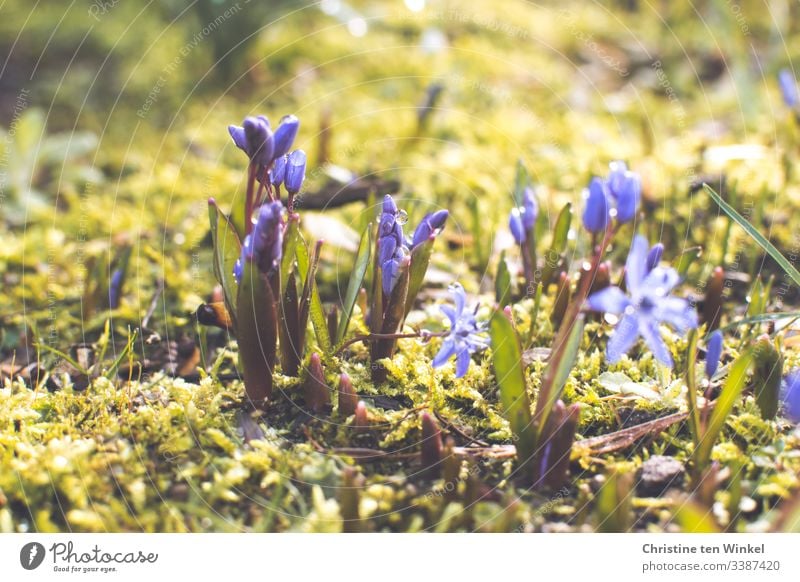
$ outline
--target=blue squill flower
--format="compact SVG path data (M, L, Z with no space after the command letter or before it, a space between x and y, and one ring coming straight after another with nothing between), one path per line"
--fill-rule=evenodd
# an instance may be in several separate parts
M639 203L641 192L641 184L639 176L635 173L628 170L626 164L621 161L615 161L610 163L610 170L607 182L608 192L613 202L616 209L616 218L618 222L623 223L629 222L635 218Z
M299 119L293 115L284 116L274 134L274 150L273 157L276 159L283 156L289 152L296 138L299 128Z
M435 236L442 230L449 216L449 210L443 209L428 214L425 216L415 230L411 242L411 249Z
M305 178L306 160L306 153L302 150L296 150L287 155L286 167L285 171L284 184L287 191L292 194L296 194L301 190L303 182Z
M585 209L582 217L584 226L589 232L596 233L604 232L608 226L610 215L609 203L605 183L599 178L595 177L591 181L589 185Z
M721 330L716 330L709 338L706 344L706 352L705 371L709 381L714 375L718 368L723 349L723 336Z
M610 363L616 362L633 346L640 335L659 361L668 366L673 366L673 359L661 336L659 325L668 324L681 334L698 326L697 313L687 300L669 295L681 278L674 269L658 267L647 273L648 242L644 236L636 235L626 263L625 276L628 296L619 287L608 287L590 296L587 301L589 308L595 311L607 312L622 316L607 344L607 358Z
M390 295L400 276L408 254L401 223L397 220L400 212L391 195L385 195L379 221L378 236L378 259L382 272L382 288L385 295Z
M534 229L538 212L538 207L533 189L529 187L523 191L523 203L522 207L512 209L509 219L509 227L516 242L521 245L530 237Z
M279 201L265 203L259 208L253 231L245 239L242 249L241 256L234 268L234 275L240 281L244 262L251 262L256 264L262 273L268 274L278 267L282 254L283 228L282 212L283 206Z
M781 92L785 104L792 109L797 108L800 103L800 93L798 93L797 81L791 71L787 69L783 69L779 72L778 79Z
M287 155L281 155L274 160L272 168L269 171L269 178L272 185L276 188L280 187L283 183L285 178L287 162Z
M647 258L646 264L648 273L658 266L660 262L663 255L664 249L664 245L661 243L657 243L651 247L648 253Z
M119 307L124 276L124 271L120 269L115 269L111 276L109 288L109 307L112 309L116 309Z
M490 342L486 336L486 322L477 322L474 311L466 310L466 293L460 284L456 283L450 286L450 291L453 296L455 306L441 306L441 311L450 319L451 329L445 338L439 351L432 362L433 367L442 367L452 356L456 356L456 378L462 377L467 373L471 359L471 355L488 347Z
M269 166L272 162L274 151L274 138L269 121L265 116L261 115L256 117L247 117L241 127L232 125L228 128L235 145L244 151L248 156L253 164L263 167Z
M782 398L784 413L789 419L796 423L800 423L800 369L795 369L786 376L782 393Z

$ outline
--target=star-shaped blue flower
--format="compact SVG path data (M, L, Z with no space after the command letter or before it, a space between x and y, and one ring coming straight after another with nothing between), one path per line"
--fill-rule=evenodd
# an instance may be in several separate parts
M786 376L782 397L785 416L796 423L800 423L800 369L795 369Z
M635 343L640 335L659 361L668 366L673 366L673 359L661 336L659 328L660 324L668 324L681 334L698 326L697 313L687 300L669 295L681 278L674 269L658 267L648 271L647 261L649 247L646 237L636 235L627 260L625 276L628 296L619 287L608 287L590 296L587 302L591 310L622 315L607 345L607 358L610 363L617 362Z
M490 342L485 335L486 327L485 322L477 322L474 312L466 310L466 293L460 284L456 283L450 286L450 291L453 296L455 307L445 305L440 307L441 311L450 319L451 328L433 362L433 367L439 367L445 364L452 356L456 355L456 378L462 377L467 373L471 360L471 355L488 347Z

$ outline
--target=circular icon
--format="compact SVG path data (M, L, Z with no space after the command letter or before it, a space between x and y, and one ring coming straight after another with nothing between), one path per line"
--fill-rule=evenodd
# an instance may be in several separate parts
M45 549L43 545L37 542L30 542L23 546L20 552L20 562L23 568L27 570L33 570L41 565L45 557Z

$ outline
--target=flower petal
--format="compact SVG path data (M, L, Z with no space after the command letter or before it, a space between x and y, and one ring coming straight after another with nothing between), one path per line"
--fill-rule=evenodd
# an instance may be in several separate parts
M229 125L228 130L236 146L246 152L247 150L247 142L244 129L242 126Z
M464 288L458 283L453 283L449 289L454 298L455 308L457 315L460 316L463 312L465 307L466 301L466 296Z
M461 378L467 373L471 360L469 350L465 347L458 351L456 365L456 378Z
M643 235L638 235L634 238L626 263L626 270L625 274L627 287L628 291L634 296L638 293L643 282L647 271L647 257L649 250L649 245L647 240Z
M631 348L638 338L639 334L639 318L633 314L625 314L617 326L608 342L607 349L607 360L611 363L615 363Z
M454 308L448 305L441 305L440 309L449 319L451 324L451 328L455 328L457 324L457 314Z
M608 287L593 294L587 299L587 303L590 309L594 311L606 312L616 314L621 314L630 303L629 298L617 287Z
M655 320L670 324L678 333L684 333L689 329L693 329L698 327L698 319L697 312L687 300L676 297L666 297L659 300L654 309L653 316Z
M641 322L640 330L645 341L649 348L660 362L671 368L673 365L673 360L669 350L663 340L659 331L657 322L653 320Z
M641 292L649 292L661 297L668 295L680 281L680 276L675 269L667 267L655 267L647 275L642 283L641 288Z
M440 367L446 363L456 352L455 339L447 337L444 341L439 351L434 358L432 364L433 367Z

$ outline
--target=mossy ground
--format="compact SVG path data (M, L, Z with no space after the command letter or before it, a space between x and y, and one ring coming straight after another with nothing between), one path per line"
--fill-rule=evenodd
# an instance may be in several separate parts
M386 385L372 385L366 347L324 360L331 385L345 371L368 405L371 427L363 431L335 412L318 419L305 413L298 379L277 377L278 398L261 416L245 413L243 385L235 376L235 343L222 332L198 330L191 314L214 289L206 199L213 195L226 210L242 198L244 161L224 129L250 112L296 113L303 123L298 145L318 157L318 119L330 118L328 160L357 174L400 180L399 202L414 223L433 206L450 208L451 219L434 255L424 304L408 323L438 331L444 324L438 310L447 282L460 281L487 316L493 304L492 277L502 248L511 246L505 233L516 161L521 158L538 186L543 219L541 252L549 245L548 229L566 201L580 208L580 189L612 159L624 159L643 176L645 219L635 228L666 246L665 260L675 263L683 250L701 244L704 253L690 268L683 292L700 298L711 270L721 263L734 274L722 323L733 322L745 312L749 278L776 276L769 310L794 308L797 292L703 193L690 193L692 180L725 178L725 193L785 254L797 254L800 131L778 96L773 73L800 50L795 18L781 24L788 54L754 68L749 47L774 56L774 24L752 2L746 38L737 19L723 7L707 6L703 15L719 24L712 35L687 7L662 5L663 13L567 3L561 10L520 3L466 2L412 15L399 2L369 3L370 33L357 40L328 16L308 8L264 29L216 67L216 50L232 32L224 23L184 56L178 68L167 68L206 21L194 12L167 29L165 15L147 11L135 29L165 31L134 40L124 27L139 10L119 2L96 29L83 11L67 9L50 51L74 51L75 40L88 31L91 43L59 84L63 62L48 52L21 115L11 114L20 94L3 89L1 104L15 125L14 139L5 139L7 168L26 178L2 200L9 217L1 228L3 386L0 390L0 531L339 531L344 527L376 531L590 531L598 527L595 498L601 478L612 467L633 473L651 455L667 454L686 461L693 446L684 422L614 453L596 455L577 447L568 485L557 491L529 491L515 477L512 457L463 458L458 480L431 479L418 465L421 410L433 411L456 444L511 445L511 434L501 412L489 356L476 357L466 378L455 379L452 365L435 371L429 365L439 341L401 340ZM602 356L609 327L596 320L588 325L579 359L566 385L564 400L581 404L580 440L685 409L684 380L659 366L642 346L610 369ZM786 420L763 421L751 395L744 396L712 454L725 468L743 462L745 506L737 529L769 530L781 503L797 495L800 484L800 435ZM352 267L352 235L376 215L376 208L359 203L319 214L337 221L306 220L307 236L327 238L319 282L325 302L337 303ZM632 529L657 531L680 529L674 512L690 492L679 487L660 498L634 498ZM65 159L61 136L78 129L94 132L100 143L68 159L25 170L45 131ZM528 348L548 347L553 334L547 295L532 322L532 299L519 300L513 312ZM101 304L110 259L124 247L132 250L124 297L113 312ZM102 355L89 381L78 381L70 363L53 349L73 357L79 343ZM344 524L350 466L366 478L357 501L361 523ZM423 129L417 128L417 107L430 83L441 83L445 90ZM53 24L36 18L23 36L25 51L37 55ZM622 372L642 389L639 395L615 391L604 372ZM780 330L787 370L800 362L792 329ZM628 227L610 253L617 277L634 230ZM445 36L448 48L425 52L418 41L435 28ZM306 189L318 191L330 174L312 162ZM577 227L568 256L573 262L586 254L587 243ZM526 369L534 399L545 364L534 360ZM124 346L156 297L156 308L127 353ZM18 5L0 27L20 27L28 11ZM723 525L727 492L723 480L714 510ZM667 336L680 371L684 339ZM38 359L43 367L30 379L15 372ZM726 343L728 360L743 347L732 331ZM210 346L196 370L193 362L195 345ZM362 459L363 449L386 451L387 457ZM97 64L109 53L118 76ZM744 157L734 144L754 145ZM31 203L33 186L45 204ZM357 311L353 330L364 325Z

